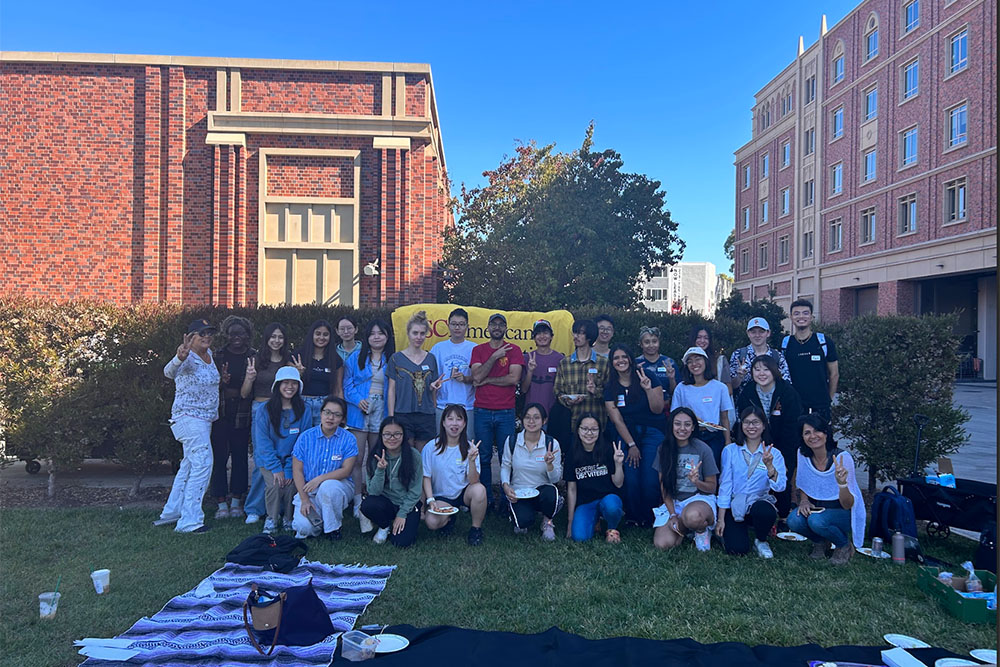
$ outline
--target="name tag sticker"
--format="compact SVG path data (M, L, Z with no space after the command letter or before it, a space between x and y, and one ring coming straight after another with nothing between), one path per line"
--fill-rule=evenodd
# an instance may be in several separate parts
M544 456L536 456L534 460L537 462L544 462Z
M557 372L557 368L555 367L548 367L548 372L551 373L555 373Z
M428 369L429 371L429 366L427 365L421 365L421 370L427 371Z
M713 398L709 396L707 396L702 398L702 402L705 403L709 403L713 402Z
M624 407L626 403L625 400L625 396L624 394L621 394L617 395L617 407Z
M330 368L325 368L324 367L323 372L328 373L332 372Z
M821 356L819 355L811 355L811 361L821 361Z
M465 461L461 459L457 459L455 462L458 466L464 465Z
M289 433L292 434L297 434L301 431L300 430L298 427L294 427L289 429Z
M762 463L759 463L756 469L762 471L766 471L766 465Z
M338 461L342 460L342 455L336 454L332 456L332 460L334 461Z
M780 409L777 409L772 412L773 417L774 416L780 416L781 414L781 413Z
M668 372L667 371L666 367L662 366L661 366L657 368L657 372L664 373Z
M589 370L588 368L588 373L593 374L597 374L598 372L599 371L595 368L590 368Z

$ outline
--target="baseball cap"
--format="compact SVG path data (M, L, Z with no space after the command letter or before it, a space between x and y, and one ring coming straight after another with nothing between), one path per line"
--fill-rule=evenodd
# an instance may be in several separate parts
M547 329L550 334L554 333L551 325L549 321L544 319L539 319L533 324L532 331L533 336L538 333L539 329Z
M765 318L759 317L755 317L750 319L747 325L747 331L755 327L763 328L766 331L770 331L770 327L768 323Z
M301 393L303 389L303 385L299 371L295 367L289 366L281 367L276 373L274 382L272 384L272 392L279 383L285 380L296 380L299 384L299 393Z
M702 356L706 359L708 359L707 353L700 347L696 346L692 346L687 349L684 354L682 358L682 363L686 363L692 355L698 355Z
M206 319L199 319L190 323L186 333L200 333L208 331L215 333L218 329Z
M497 319L501 319L506 326L507 322L507 318L501 313L497 312L492 314L489 318L488 323L492 323L493 320Z

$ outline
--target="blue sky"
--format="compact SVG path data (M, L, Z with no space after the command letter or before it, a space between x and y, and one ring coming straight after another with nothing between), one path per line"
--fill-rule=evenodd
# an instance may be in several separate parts
M734 179L733 152L750 139L750 113L754 93L795 58L800 33L808 46L818 38L822 13L831 27L857 4L857 0L680 3L673 0L650 2L381 3L232 1L140 3L3 0L0 4L0 50L155 54L333 60L424 62L432 65L448 165L457 195L459 183L481 184L483 170L495 167L519 140L555 143L560 151L578 148L588 122L596 122L595 148L614 148L622 154L626 170L644 173L664 184L669 208L687 245L684 260L713 262L721 272L729 269L721 247L733 224Z

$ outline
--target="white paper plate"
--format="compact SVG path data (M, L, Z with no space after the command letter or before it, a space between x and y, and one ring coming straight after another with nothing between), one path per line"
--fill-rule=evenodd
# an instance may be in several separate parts
M383 634L377 636L378 641L375 650L376 653L391 653L399 651L405 648L409 645L409 640L402 636L394 634Z
M993 649L975 649L970 651L970 655L978 660L988 663L997 663L997 651Z
M725 431L725 427L718 425L719 426L709 424L705 422L699 420L698 424L701 428L716 432L721 432Z
M536 488L532 488L519 488L514 490L514 495L519 499L530 499L538 496L539 492Z
M975 662L961 658L946 657L939 659L934 663L936 667L965 667L969 666L980 667L980 663Z
M878 556L873 553L870 547L862 547L855 550L862 554L871 558L882 559L886 559L891 558L890 554L889 554L884 551Z
M894 646L905 649L930 648L930 645L923 641L906 635L889 633L889 634L882 635L885 641Z
M449 516L456 513L460 510L454 506L450 506L442 509L435 509L431 508L427 510L432 514L443 516Z
M780 532L775 535L781 540L797 542L806 541L808 538L800 534L794 532L788 531Z

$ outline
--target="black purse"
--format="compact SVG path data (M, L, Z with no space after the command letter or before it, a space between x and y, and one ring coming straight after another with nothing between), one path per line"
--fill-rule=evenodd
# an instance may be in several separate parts
M325 607L313 588L311 579L303 586L291 587L277 594L270 593L254 584L243 606L244 625L251 643L260 654L270 656L277 644L292 646L306 646L318 643L335 632ZM260 644L267 644L271 645L266 654Z

